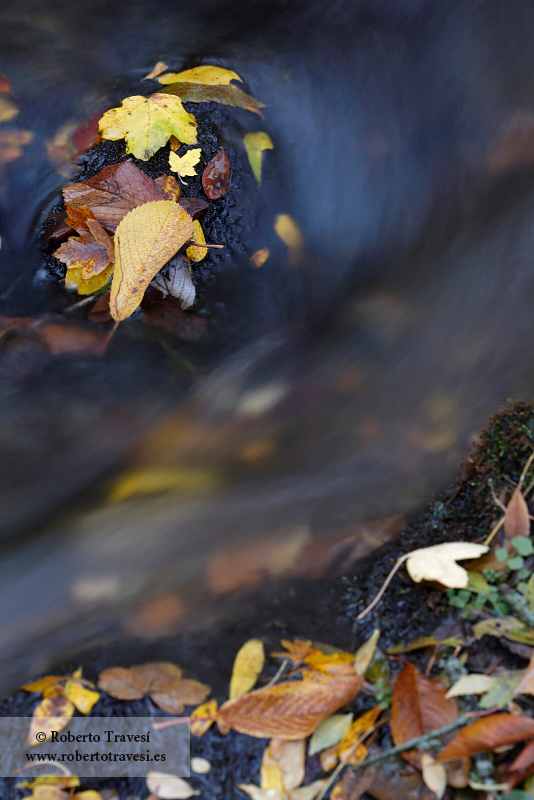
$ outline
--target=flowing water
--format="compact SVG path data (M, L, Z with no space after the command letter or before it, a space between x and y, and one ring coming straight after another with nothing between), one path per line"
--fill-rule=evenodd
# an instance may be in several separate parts
M225 322L209 347L189 345L173 359L155 344L120 331L104 358L25 359L13 344L5 346L0 364L0 492L2 551L0 562L0 682L5 688L85 645L122 635L139 604L160 593L179 593L189 624L196 624L194 608L243 584L224 577L232 562L261 560L251 571L281 574L326 531L337 541L349 532L355 554L365 554L399 528L396 522L373 529L362 523L413 510L446 482L484 418L509 397L530 399L533 389L531 300L534 286L534 10L527 0L508 5L494 0L336 0L332 2L147 1L5 2L0 10L0 71L10 79L20 114L0 130L29 130L35 135L19 157L4 165L1 186L0 315L39 315L65 306L61 288L43 272L37 233L64 180L50 162L45 145L65 123L81 121L143 88L137 82L161 58L175 69L213 62L237 71L267 108L260 123L275 142L274 172L262 188L265 212L247 223L243 241L271 236L273 212L291 214L303 232L306 250L290 266L277 252L249 282L230 281L219 311ZM116 477L132 469L175 471L174 491L108 502Z

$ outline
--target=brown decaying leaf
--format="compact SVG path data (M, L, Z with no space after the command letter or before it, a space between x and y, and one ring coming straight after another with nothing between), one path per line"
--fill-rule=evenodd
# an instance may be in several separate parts
M530 533L530 523L528 506L518 486L514 491L510 500L507 506L504 521L504 528L507 542L509 542L517 536L529 537Z
M11 84L8 78L4 75L0 73L0 93L6 93L11 91Z
M506 777L506 782L510 790L519 783L534 773L534 740L531 740L524 748L511 765L508 770Z
M115 233L115 267L111 289L110 304L111 314L116 321L120 321L131 315L141 302L147 287L158 272L191 237L193 232L193 221L180 205L170 200L159 200L141 205L129 212L120 223Z
M362 688L363 682L350 664L336 664L335 675L325 675L311 670L304 672L302 681L283 682L272 686L253 691L230 700L221 706L218 719L224 724L242 733L257 737L279 738L292 741L304 738L311 734L323 720L347 704Z
M164 710L174 714L179 714L183 711L184 705L195 705L204 701L210 691L209 687L197 681L183 678L181 669L176 665L169 662L152 662L147 664L128 668L112 668L105 670L100 674L98 686L112 696L122 700L140 699L148 693L153 702Z
M110 290L108 290L99 296L87 315L88 321L96 323L105 323L111 321L111 315L109 307Z
M69 209L65 224L74 229L80 235L70 237L54 254L56 258L66 264L69 269L81 268L84 280L99 274L105 270L114 260L114 248L112 239L107 232L95 218L93 212L87 207L75 209Z
M145 300L144 307L145 314L143 318L143 323L166 331L174 337L186 341L200 341L207 336L208 328L208 320L204 317L183 312L181 301L172 297Z
M341 762L356 765L362 762L367 756L367 747L363 743L355 747L358 741L374 724L382 711L379 705L366 712L352 723L351 727L345 736L337 746L337 753L338 757Z
M166 199L166 194L161 185L151 179L131 162L126 161L118 165L111 165L104 168L92 178L64 187L63 194L66 205L71 209L90 208L96 220L110 232L114 232L120 222L133 208L148 202Z
M284 791L290 791L300 786L305 779L305 766L306 744L304 740L288 741L272 739L264 752L260 773L260 789L272 789Z
M200 198L185 197L181 197L179 203L195 221L203 214L205 210L209 208L209 203Z
M271 657L290 659L294 667L304 662L305 658L313 651L312 640L304 640L296 639L292 641L284 639L280 641L285 650L271 653Z
M530 657L530 661L524 675L514 690L514 696L521 694L525 694L534 695L534 654Z
M459 717L455 699L445 699L446 690L438 682L427 677L408 662L398 677L393 691L392 704L391 730L394 743L398 746L408 741L454 722ZM418 768L421 764L421 752L412 750L402 754L405 759Z
M196 84L198 83L179 82L171 84L160 90L161 93L172 94L178 96L184 102L202 103L203 102L215 102L233 107L237 107L245 109L261 115L260 109L266 106L234 85L221 86Z
M12 119L18 115L19 111L18 107L9 99L4 97L0 97L0 123L6 122Z
M166 198L179 203L180 197L180 186L174 177L169 175L163 175L155 180L155 182L163 192Z
M466 756L476 755L504 745L514 744L534 737L534 718L520 717L506 713L483 717L461 731L449 742L436 760L441 763Z
M202 175L202 185L206 195L211 200L217 200L225 195L227 190L230 178L230 163L223 147L220 152L206 165Z

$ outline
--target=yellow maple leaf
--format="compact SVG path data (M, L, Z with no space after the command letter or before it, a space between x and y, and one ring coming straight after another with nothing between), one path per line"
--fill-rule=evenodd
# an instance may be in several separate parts
M99 122L99 129L103 138L110 140L126 139L127 152L142 160L147 160L168 141L172 134L184 144L196 144L196 122L194 117L185 110L179 97L160 93L156 93L150 97L136 96L125 98L121 107L111 109L104 114Z
M234 72L220 67L209 65L203 65L177 73L173 72L158 77L158 81L162 84L170 84L180 82L196 83L206 85L229 85L232 80L236 80L241 82L242 79Z
M244 136L243 141L252 170L258 184L261 184L262 164L262 152L266 149L273 149L274 146L268 134L263 131L248 133Z
M229 694L230 698L236 697L249 691L255 685L256 681L264 666L265 658L263 642L259 639L250 639L241 647L236 656L233 667Z
M182 178L196 175L195 165L199 162L201 154L201 148L195 148L187 151L183 156L179 156L174 152L169 152L169 165L171 170L178 173L179 177Z
M124 320L132 314L141 302L147 287L158 272L191 237L193 233L193 220L181 206L171 200L160 200L146 203L135 208L126 215L118 225L114 239L115 245L115 269L111 288L110 305L111 314L116 321Z

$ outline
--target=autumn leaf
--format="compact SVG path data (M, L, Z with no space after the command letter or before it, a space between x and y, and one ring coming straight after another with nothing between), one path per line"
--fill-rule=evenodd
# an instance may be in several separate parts
M199 246L192 245L187 248L186 253L187 257L194 262L198 262L204 259L208 251L207 248ZM207 243L206 242L204 234L201 224L198 220L194 220L193 227L193 235L192 237L193 241L199 245Z
M209 208L209 204L201 198L181 197L179 203L195 221L203 214L205 210Z
M159 800L186 800L192 796L200 794L200 791L194 789L182 778L170 774L152 771L148 773L146 779L147 788L156 795Z
M193 231L193 220L181 206L170 200L163 200L147 203L134 209L126 215L117 228L115 236L115 267L111 289L110 310L113 317L116 321L124 320L132 314L139 305L150 282L175 253L191 238Z
M521 694L525 694L534 695L534 652L531 656L529 664L523 676L514 691L514 696Z
M147 75L142 78L142 80L148 80L156 78L168 69L168 67L166 63L162 61L158 61L154 67Z
M198 737L202 736L211 726L217 719L217 711L218 705L216 700L212 699L200 705L192 712L191 717L190 726L191 734Z
M509 543L517 536L524 537L529 537L530 533L530 522L528 506L518 486L514 491L507 506L504 519L504 527L506 539Z
M67 697L62 694L58 697L52 697L44 698L34 710L27 739L28 744L32 745L36 745L48 740L51 738L53 730L61 730L67 725L74 713L74 706ZM46 739L36 738L36 734L42 732L46 734Z
M179 156L174 152L169 152L169 166L172 171L177 172L180 178L182 178L197 175L195 168L200 159L201 153L201 148L195 148L187 151L183 156Z
M472 673L459 678L447 692L446 697L448 698L461 696L483 694L493 687L497 679L493 676L482 674Z
M122 219L137 206L153 201L167 199L167 181L160 179L153 181L129 160L117 165L107 166L90 179L66 186L63 190L63 196L69 212L75 209L89 208L98 222L109 231L114 232Z
M265 658L263 643L260 639L250 639L241 647L237 654L234 662L230 684L229 697L234 698L247 692L255 686L256 681L264 666Z
M46 676L31 683L23 685L21 688L28 692L43 693L43 699L34 710L27 739L29 744L34 745L43 743L35 738L36 733L44 732L47 736L43 741L47 741L51 736L53 730L60 730L66 726L73 715L76 707L83 714L89 713L99 698L99 693L95 691L93 683L81 677L81 668L69 676Z
M266 106L234 85L206 85L190 82L178 82L170 85L160 91L163 96L173 95L185 102L198 103L206 103L213 102L233 107L241 108L261 115L261 109ZM180 139L187 144L195 143Z
M274 229L279 238L285 243L289 251L290 261L297 261L304 244L304 238L299 227L293 218L287 214L278 214L275 219Z
M356 765L364 761L367 755L367 747L362 743L357 745L358 740L360 740L364 734L372 728L382 711L381 706L375 706L355 720L344 737L339 743L337 749L337 756L342 763L348 763Z
M304 640L296 639L293 641L283 639L281 643L285 650L281 652L275 652L271 653L272 657L282 658L291 660L294 667L304 662L304 660L310 653L314 649L311 640Z
M261 268L268 258L269 258L270 252L269 248L264 247L254 252L250 258L250 260L255 268Z
M274 146L268 134L262 131L252 133L248 133L244 136L243 140L246 152L254 175L258 183L261 184L262 166L262 154L264 149L273 149Z
M283 682L256 690L229 700L220 707L218 719L224 724L242 733L257 737L280 738L288 740L295 740L304 738L311 734L323 720L347 704L361 689L363 681L351 665L338 662L331 667L334 674L324 674L311 670L303 672L303 680Z
M534 737L534 719L505 713L483 717L461 731L449 742L436 760L440 764L454 759L486 752L505 745L514 744Z
M109 283L115 266L111 263L105 270L97 275L84 280L82 276L82 267L76 268L68 269L64 280L65 288L70 291L76 291L81 295L92 295L105 287Z
M209 687L195 680L183 679L180 667L169 662L151 662L146 664L129 668L112 668L105 670L100 674L98 686L112 696L122 700L129 700L140 699L148 694L153 702L162 709L174 714L179 714L183 711L184 705L195 705L204 701L210 691Z
M182 309L186 309L193 305L195 301L196 293L195 287L191 276L191 269L188 259L179 254L170 260L169 264L165 272L158 273L150 285L155 287L165 296L170 295L180 300Z
M5 97L0 97L0 123L6 122L12 119L18 115L19 111L18 107L9 99Z
M163 175L156 179L155 183L160 187L164 194L165 198L179 203L180 197L180 187L175 178L169 175Z
M203 65L177 73L172 72L157 78L161 84L170 84L179 82L196 83L206 85L219 85L217 86L229 85L232 80L236 80L241 82L241 78L233 71L213 65Z
M127 152L142 160L147 160L168 141L172 134L183 143L190 145L197 143L195 117L185 110L179 97L155 92L151 97L135 96L124 98L121 107L110 109L102 117L98 126L102 137L108 140L126 139Z
M314 732L310 740L308 752L310 756L322 751L340 742L346 735L351 727L353 719L353 713L347 714L336 714L329 717L320 724Z
M67 265L68 269L81 269L81 276L83 280L93 277L104 271L114 260L114 248L112 239L107 232L95 218L93 212L88 208L84 207L79 209L70 209L65 224L78 232L79 236L72 236L54 253L55 257Z
M380 629L375 629L369 639L356 651L354 658L354 667L357 673L363 677L365 674L375 654L378 641L380 637Z
M450 588L466 588L469 580L467 571L456 563L459 560L477 557L487 552L489 548L485 545L463 542L448 542L412 551L407 558L407 570L413 581L418 583L423 580L436 581Z
M273 739L264 752L260 772L260 788L289 791L300 786L305 776L305 740L291 741Z
M436 796L437 800L441 800L447 788L447 774L445 769L442 764L437 764L433 758L427 753L423 753L421 757L421 764L423 781L430 790Z
M412 664L407 663L398 677L393 691L392 704L391 730L394 743L398 746L410 740L445 726L455 721L458 717L458 711L456 701L445 697L446 691L438 682L427 677L416 669ZM421 765L421 752L412 750L402 753L403 757L419 769Z
M206 196L211 200L219 199L226 194L230 178L230 165L224 147L206 166L203 172L202 179L202 183Z
M67 680L65 684L65 695L77 710L84 714L88 714L100 697L99 693L83 686L80 682Z

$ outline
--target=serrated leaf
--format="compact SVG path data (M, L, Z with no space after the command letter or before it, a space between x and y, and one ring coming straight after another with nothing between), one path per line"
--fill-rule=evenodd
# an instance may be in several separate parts
M407 562L407 570L413 581L418 583L423 580L436 581L450 588L467 588L469 579L467 571L456 563L458 560L476 558L490 550L487 546L473 543L461 542L450 542L419 549L410 553Z
M204 103L213 102L233 107L242 108L261 115L260 109L266 106L240 89L232 85L223 86L219 85L205 85L189 82L179 82L170 85L159 94L165 95L170 94L180 98L183 102ZM180 139L186 144L195 143Z
M320 724L318 728L314 731L309 743L308 754L311 756L326 749L331 746L340 742L346 735L351 727L353 719L353 713L347 714L339 714L333 715Z
M193 176L197 174L195 167L199 162L201 154L201 148L195 148L187 151L183 156L179 156L174 152L169 152L169 165L171 170L178 173L181 178Z
M110 302L110 311L116 321L124 320L134 312L141 302L147 287L158 272L191 237L193 232L193 220L182 207L169 199L147 203L134 209L125 216L118 226L115 236L115 267L111 289Z
M262 166L262 154L264 149L273 149L274 146L268 134L263 131L259 131L246 134L243 139L244 146L254 175L258 183L261 184Z
M103 138L110 140L126 139L127 152L142 160L147 160L168 141L172 134L183 143L191 145L196 143L196 122L194 117L185 110L178 96L156 93L150 97L134 96L123 99L121 107L111 109L104 114L99 123L99 129Z
M241 647L236 656L233 666L229 692L229 697L234 698L247 692L253 688L263 668L265 660L265 656L263 642L259 639L250 639Z
M196 83L206 85L229 85L232 80L243 81L234 71L211 65L202 65L178 73L172 72L159 77L158 80L161 84L170 84L180 82Z

